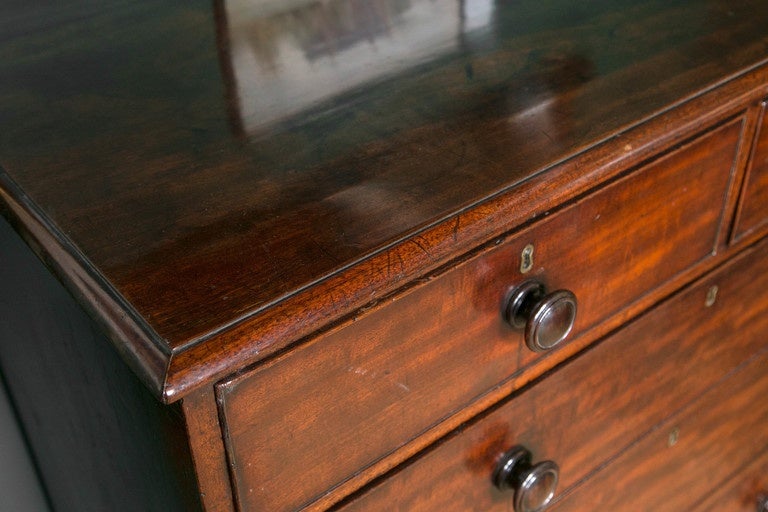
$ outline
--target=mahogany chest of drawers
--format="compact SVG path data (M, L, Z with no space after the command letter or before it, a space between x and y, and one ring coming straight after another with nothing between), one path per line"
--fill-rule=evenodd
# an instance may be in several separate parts
M0 258L0 366L54 510L337 511L722 511L768 511L768 112L768 6L758 1L544 3L436 0L306 1L112 2L0 7Z

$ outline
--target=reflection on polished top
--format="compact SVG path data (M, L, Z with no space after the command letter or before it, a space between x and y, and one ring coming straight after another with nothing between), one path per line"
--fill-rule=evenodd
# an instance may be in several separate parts
M611 137L664 108L701 93L725 76L734 76L762 63L768 53L768 6L764 0L673 0L572 2L564 0L237 0L156 2L128 1L10 2L0 5L0 161L4 202L39 213L66 252L76 255L99 284L141 327L148 343L167 355L208 343L211 351L227 343L225 333L236 324L253 321L251 356L295 334L260 322L258 314L302 293L311 294L312 286L420 230L522 182L562 160ZM350 297L300 318L306 325L334 319L381 293L372 277ZM407 279L409 273L391 264L389 282ZM464 243L457 225L455 248Z
M242 0L225 2L234 83L238 101L238 111L246 132L251 133L306 110L322 102L404 71L439 54L446 54L459 51L462 40L487 30L494 10L491 0L458 3L454 0L407 1L403 0L338 0L326 2L293 2L267 3Z

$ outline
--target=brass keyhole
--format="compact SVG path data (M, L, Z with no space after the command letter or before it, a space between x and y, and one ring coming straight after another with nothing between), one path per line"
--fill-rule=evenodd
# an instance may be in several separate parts
M668 438L668 443L667 443L669 447L676 445L679 440L680 432L680 428L676 427L669 433Z
M712 307L715 303L717 298L717 294L719 290L718 286L714 285L707 291L705 302L705 307Z
M521 259L520 272L524 274L529 272L532 270L534 263L533 257L534 247L532 244L529 244L523 248L521 255Z

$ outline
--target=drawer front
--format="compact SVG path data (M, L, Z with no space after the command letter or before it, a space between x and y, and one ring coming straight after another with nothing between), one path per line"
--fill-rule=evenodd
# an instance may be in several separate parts
M768 117L766 113L768 102L763 102L762 106L761 119L742 191L737 217L734 229L734 238L738 240L744 236L764 232L768 227Z
M719 484L715 491L708 496L695 510L699 512L765 512L768 508L768 445L763 453L754 457L747 466L734 475L729 475L727 479ZM756 447L755 453L758 453L759 447ZM758 508L759 503L764 508Z
M674 512L692 510L718 483L725 482L740 468L768 446L768 399L768 355L764 354L752 360L749 365L714 389L684 413L668 421L596 474L573 493L551 508L551 512L581 512L585 510L604 510L634 512Z
M532 452L535 460L553 459L560 467L559 496L574 490L582 495L579 483L620 452L631 448L639 437L694 400L763 347L768 326L768 259L768 243L760 248L692 286L608 338L470 426L460 430L341 509L345 512L400 511L422 511L511 510L511 494L497 490L490 481L499 456L513 445L523 445ZM628 489L607 481L590 493L616 491L619 498ZM764 365L748 375L768 393ZM705 299L712 286L718 286L716 303L708 307ZM618 510L610 507L591 507L580 500L574 510ZM693 432L687 421L680 423L681 439L688 439ZM710 486L715 482L691 465L690 470ZM624 466L621 477L631 478L636 470ZM753 433L744 432L732 442L741 443ZM736 398L734 407L751 408ZM731 386L722 401L730 404ZM606 478L618 471L606 470ZM750 400L759 391L750 390ZM716 411L732 413L722 407ZM690 510L684 507L669 510Z
M246 510L292 510L302 507L368 465L382 458L532 363L539 357L526 348L519 333L505 324L500 313L502 300L509 287L528 277L537 277L551 288L569 288L575 292L581 305L572 337L605 319L654 287L713 253L742 124L739 118L536 223L507 241L415 288L357 320L217 388L238 500ZM527 244L534 244L533 269L524 277L520 272L520 254ZM396 272L396 262L383 271Z

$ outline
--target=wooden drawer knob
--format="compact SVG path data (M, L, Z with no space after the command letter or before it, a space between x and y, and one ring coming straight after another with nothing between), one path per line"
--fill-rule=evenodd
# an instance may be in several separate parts
M515 288L508 294L505 311L505 319L513 328L524 330L525 341L527 346L533 351L540 352L548 350L556 346L566 338L572 329L575 321L577 309L577 301L575 295L569 290L558 290L548 294L543 284L534 280L529 280Z
M521 446L515 446L502 455L493 475L493 483L501 490L514 490L514 512L538 512L546 509L554 497L559 477L559 467L552 461L542 461L532 466L531 461L532 457L530 451Z
M757 504L757 512L768 512L768 495L762 495L758 497Z

